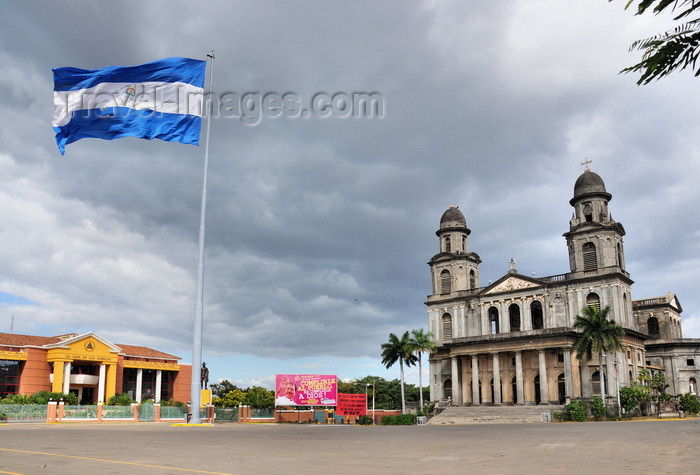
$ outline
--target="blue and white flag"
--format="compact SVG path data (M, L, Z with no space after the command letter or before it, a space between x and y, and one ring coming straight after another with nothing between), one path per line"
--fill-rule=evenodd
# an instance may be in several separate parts
M54 69L54 112L52 121L59 152L64 155L66 145L81 139L91 137L109 140L130 136L146 139L158 139L198 145L201 126L203 93L206 61L175 57L131 67L113 66L99 69L89 70L67 67Z

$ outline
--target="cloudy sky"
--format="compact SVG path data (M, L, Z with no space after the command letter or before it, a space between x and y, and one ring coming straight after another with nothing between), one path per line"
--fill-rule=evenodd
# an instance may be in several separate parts
M564 237L572 211L568 202L586 156L613 195L610 212L626 228L625 249L635 299L676 292L683 307L683 336L700 338L700 294L696 278L700 263L700 176L698 80L686 71L645 87L635 85L636 77L617 73L640 58L627 50L634 40L658 33L671 24L667 17L633 16L622 0L407 2L210 2L196 9L191 2L1 2L0 7L0 301L0 331L42 335L94 331L116 343L146 345L190 359L204 147L129 138L112 141L88 139L69 145L64 157L58 153L51 124L54 67L96 68L111 65L135 65L170 56L201 58L215 50L215 94L259 98L269 93L294 95L307 110L317 94L377 93L383 100L382 117L343 116L342 111L296 117L220 117L212 120L209 169L203 358L211 369L211 379L270 386L276 373L320 372L350 379L371 374L397 378L399 368L383 369L379 346L390 334L428 325L423 302L431 290L428 259L439 250L436 232L441 214L452 204L460 205L471 230L469 248L482 256L482 286L506 273L513 257L521 274L552 275L569 271ZM407 381L418 382L413 368Z

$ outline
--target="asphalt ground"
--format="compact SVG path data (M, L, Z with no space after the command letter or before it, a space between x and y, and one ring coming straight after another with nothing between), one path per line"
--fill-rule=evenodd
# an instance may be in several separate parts
M344 474L561 473L571 474L602 473L700 473L700 419L616 422L441 426L364 426L230 423L211 426L175 426L164 423L120 423L0 424L0 474L67 474L243 474L294 473L298 475Z

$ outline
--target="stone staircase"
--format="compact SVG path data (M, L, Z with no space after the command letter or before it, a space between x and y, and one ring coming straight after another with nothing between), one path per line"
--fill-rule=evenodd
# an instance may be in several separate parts
M550 422L553 418L552 413L564 410L564 406L556 405L502 405L498 406L448 406L439 414L431 418L427 423L433 425L457 425L480 424L502 424Z

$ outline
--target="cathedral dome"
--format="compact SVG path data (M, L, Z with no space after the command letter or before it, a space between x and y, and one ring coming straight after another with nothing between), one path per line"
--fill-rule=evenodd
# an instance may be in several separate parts
M463 214L456 205L451 205L443 214L440 220L440 229L451 228L466 228L466 220Z
M570 201L571 204L580 198L595 195L602 195L609 201L613 196L607 192L602 178L597 174L587 169L584 173L579 176L574 185L574 196Z

